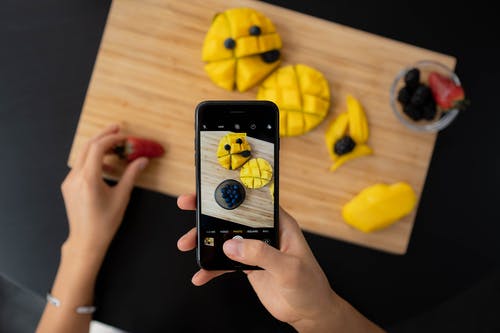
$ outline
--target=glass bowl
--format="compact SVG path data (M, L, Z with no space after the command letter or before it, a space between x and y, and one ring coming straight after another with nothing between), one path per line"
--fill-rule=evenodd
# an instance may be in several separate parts
M405 68L398 73L393 82L390 91L390 100L391 106L397 118L407 127L415 131L428 132L436 132L441 130L448 126L457 116L460 110L456 109L452 109L445 112L439 109L434 120L423 120L415 121L408 117L403 111L401 103L397 100L398 92L404 85L404 76L411 68L418 68L420 71L420 82L428 84L428 75L434 71L451 78L457 85L461 85L459 78L453 71L446 66L440 63L434 61L424 60L425 61L420 61L409 67Z

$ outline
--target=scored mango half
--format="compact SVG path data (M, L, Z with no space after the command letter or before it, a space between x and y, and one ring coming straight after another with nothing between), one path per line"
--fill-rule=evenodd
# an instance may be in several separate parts
M241 166L250 159L251 155L251 146L248 142L246 138L246 133L229 133L224 136L220 139L217 151L217 158L220 165L225 168L231 170L235 170Z
M262 100L268 100L274 102L279 108L280 112L280 136L295 136L304 134L311 130L320 124L327 115L330 105L330 91L328 82L322 73L311 67L301 64L285 66L277 70L264 81L259 88L257 99Z
M377 184L364 189L350 201L342 207L342 215L345 221L350 225L364 232L370 232L382 229L387 227L399 220L411 212L416 207L417 199L415 192L409 184L403 182L399 182L391 185L381 184Z
M367 118L362 106L358 100L349 94L346 99L347 111L342 113L333 120L325 134L325 142L330 156L334 163L330 168L330 171L335 171L343 164L353 159L363 156L369 155L373 153L372 149L366 144L369 137L369 131Z
M240 175L240 179L243 184L248 188L255 189L263 187L269 183L272 179L273 171L272 167L269 162L262 158L255 158L250 160L241 168Z
M215 16L204 41L202 52L202 60L206 62L205 69L211 80L217 85L228 90L236 89L241 92L245 91L257 84L280 65L282 42L272 22L258 11L248 8L233 8L220 13Z

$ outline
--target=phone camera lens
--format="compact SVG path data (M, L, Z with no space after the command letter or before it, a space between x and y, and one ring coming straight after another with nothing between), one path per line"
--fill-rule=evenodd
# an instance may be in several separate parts
M256 124L255 123L251 123L250 125L250 129L253 130L257 129L256 128Z

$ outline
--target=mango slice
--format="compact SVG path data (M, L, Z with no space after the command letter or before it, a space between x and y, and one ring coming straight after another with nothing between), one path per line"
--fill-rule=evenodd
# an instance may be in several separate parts
M361 144L363 145L356 145L354 149L350 153L336 157L334 164L330 167L330 171L334 171L336 170L345 163L353 159L363 156L369 155L373 153L372 149L369 146Z
M381 184L377 184L364 189L350 201L342 207L342 215L345 221L350 225L364 232L371 232L385 228L399 220L408 214L415 208L417 201L416 194L410 185L404 182L399 182L391 185Z
M329 155L334 162L329 171L335 171L343 164L355 158L372 154L373 152L371 148L366 143L369 137L369 130L366 115L359 101L350 94L346 98L347 110L335 118L330 124L325 134L325 141ZM354 149L351 151L341 155L337 154L334 149L336 142L345 136L350 136L355 144Z

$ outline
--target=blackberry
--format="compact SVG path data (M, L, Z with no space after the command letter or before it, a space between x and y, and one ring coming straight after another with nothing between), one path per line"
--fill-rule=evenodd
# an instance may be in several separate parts
M343 155L348 153L352 151L355 147L356 143L355 142L350 136L346 135L335 142L334 149L335 154L340 155L338 156Z
M280 51L276 49L262 53L260 56L265 63L272 63L280 59Z
M403 110L406 115L410 118L415 121L421 120L422 118L422 110L418 107L412 104L407 104L409 105L404 106Z
M397 100L403 105L407 105L410 101L412 95L410 90L407 86L403 87L399 90Z
M224 47L228 49L234 49L236 46L236 42L235 40L231 38L227 38L224 42Z
M420 73L419 69L415 68L412 68L406 73L404 78L405 84L411 89L416 89L420 81Z
M427 85L423 84L419 84L412 96L410 102L412 104L416 106L422 106L428 102L431 97L431 91L429 87Z
M428 120L432 120L435 118L437 111L436 104L432 98L422 107L422 115L424 119Z
M252 36L257 36L261 35L261 28L259 26L255 25L251 26L249 30L249 34Z

